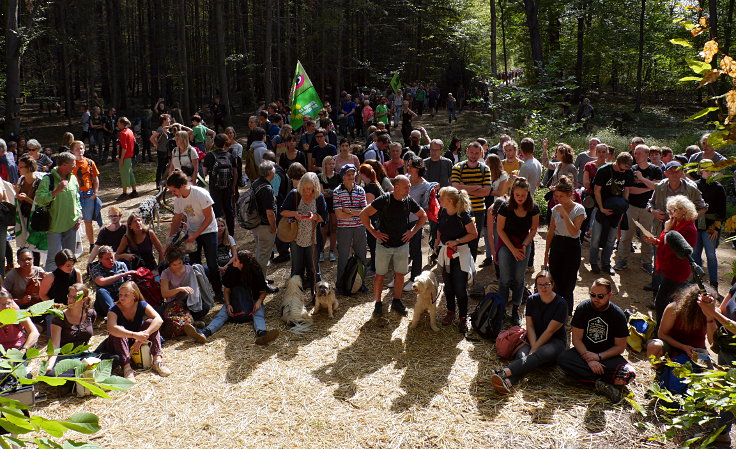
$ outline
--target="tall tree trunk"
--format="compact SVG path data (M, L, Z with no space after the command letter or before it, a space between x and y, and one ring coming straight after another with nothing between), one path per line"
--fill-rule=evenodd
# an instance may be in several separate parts
M642 76L644 52L644 35L646 0L641 0L641 7L639 25L639 54L637 68L636 101L634 111L637 113L641 111L642 95L641 96L642 86Z
M498 70L497 61L497 28L496 5L496 0L489 0L490 10L490 35L491 67L491 71L494 78Z
M550 52L557 52L560 48L560 32L561 26L559 12L554 8L549 8L547 12L548 14L548 27L547 31L548 39L548 48Z
M574 100L575 104L579 104L583 89L583 84L582 79L583 75L584 45L585 21L586 0L580 0L579 5L580 9L578 13L577 24L577 50L575 72L576 88Z
M60 71L64 94L65 113L67 120L67 125L71 126L71 119L73 107L72 94L72 86L70 68L70 63L68 53L68 38L66 30L66 7L65 2L60 1L56 3L57 9L57 14L60 37L60 47L61 63Z
M335 63L335 82L333 96L333 100L331 103L333 108L340 108L339 100L341 88L343 81L342 77L343 43L343 38L345 26L344 8L342 6L338 6L339 10L336 16L338 21L337 26L337 49L336 53L337 55Z
M267 104L273 100L273 66L272 62L273 38L273 9L272 5L270 5L264 9L266 14L265 23L264 62L264 99Z
M220 96L222 104L224 104L226 112L225 122L229 125L231 120L230 117L230 109L229 92L227 72L227 68L225 58L225 42L223 4L224 0L215 0L216 10L217 46L217 61L220 91ZM270 5L265 8L271 10Z
M183 118L190 116L191 112L189 84L189 75L187 47L187 40L183 38L186 34L186 2L180 1L178 4L179 13L177 19L177 30L178 40L177 38L179 58L177 58L180 62L182 84L181 109Z
M284 84L283 75L282 53L283 45L276 45L276 61L275 65L276 69L276 87L274 91L275 98L283 98L283 88ZM282 17L281 12L281 6L282 2L278 0L273 0L274 7L277 13L277 14L274 20L276 28L275 30L277 42L285 42L287 41L282 39L282 32L281 21Z
M728 5L727 12L727 16L724 28L724 39L723 54L729 54L731 42L732 38L731 38L734 8L735 0L729 0Z
M122 42L123 35L120 22L121 13L119 0L111 0L108 5L108 21L110 28L110 45L112 62L111 67L113 74L113 91L115 94L114 105L122 110L127 109L126 80L126 65L125 48Z
M539 25L538 14L539 7L538 0L524 0L524 5L527 25L529 32L531 47L532 60L535 67L535 72L539 73L543 67L543 52L541 34Z
M710 36L711 39L715 39L720 37L718 33L718 0L709 0L709 19L708 21ZM713 63L715 68L716 61L714 57Z
M506 31L506 22L505 18L506 6L506 0L500 0L499 6L501 13L501 19L502 41L502 48L504 68L504 72L506 75L504 79L506 84L509 82L508 77L508 58L507 54Z
M6 61L6 133L19 136L20 132L20 107L22 106L15 101L20 98L20 75L21 43L18 31L19 0L8 0L7 4L5 38L6 52L5 51Z

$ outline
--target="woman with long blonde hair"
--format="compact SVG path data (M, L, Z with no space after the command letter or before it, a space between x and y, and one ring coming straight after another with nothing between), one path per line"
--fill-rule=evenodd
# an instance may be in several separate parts
M470 198L466 191L459 191L455 188L448 186L439 190L439 199L441 208L439 216L438 233L439 250L438 265L442 270L447 309L447 313L442 322L443 326L452 324L455 318L455 304L457 300L458 331L464 334L468 331L467 316L467 308L468 298L467 285L470 277L474 276L475 264L468 243L477 238L477 230L470 214L471 208ZM454 253L458 253L460 257L454 257Z

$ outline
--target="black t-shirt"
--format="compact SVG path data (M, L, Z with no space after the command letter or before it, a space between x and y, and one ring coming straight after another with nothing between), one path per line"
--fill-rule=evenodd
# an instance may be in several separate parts
M372 183L367 184L364 189L367 195L369 193L373 195L374 195L374 199L376 199L382 195L384 193L379 185L375 182L370 182Z
M256 205L261 219L261 224L269 224L266 210L272 210L276 215L276 204L273 190L271 184L263 178L259 178L253 183L252 188L255 194Z
M378 229L389 236L388 241L382 244L387 247L399 247L403 245L402 238L403 234L409 229L409 213L417 213L421 208L415 200L408 196L402 201L396 199L392 193L388 192L375 199L370 205L377 210L378 220Z
M533 208L525 217L520 217L508 206L508 202L501 205L498 213L506 218L505 223L504 230L511 241L520 244L526 238L530 231L532 226L532 220L533 216L540 214L539 207L534 203Z
M312 146L311 151L315 166L321 167L323 160L326 156L334 156L338 153L336 147L328 143L325 147L321 147L318 145Z
M252 296L252 299L255 303L260 295L260 292L266 290L266 280L264 276L252 276L244 277L241 272L241 270L231 265L226 270L222 278L222 285L226 288L231 289L235 287L241 286L249 289Z
M107 245L113 248L113 251L117 250L118 247L123 237L126 233L127 229L126 225L121 225L117 231L110 231L104 226L99 232L95 244L98 246Z
M646 169L641 169L636 163L633 167L632 172L640 171L646 179L653 181L658 181L663 179L663 174L662 169L651 164L650 163ZM653 191L652 190L639 194L629 194L629 201L630 205L639 208L646 208L647 204L653 193ZM635 176L634 177L634 182L633 187L646 188L646 185Z
M339 173L335 173L332 177L328 178L326 182L325 182L320 174L319 178L320 184L321 184L327 205L328 211L333 213L333 195L329 194L325 191L328 190L332 191L337 188L342 182L342 178Z
M442 243L458 239L466 235L467 233L465 226L473 220L468 212L460 212L453 215L449 215L446 210L442 207L438 219L438 230L440 233Z
M430 150L429 145L409 145L411 146L404 147L401 154L402 158L406 152L411 151L417 156L423 159L429 158L430 154Z
M571 322L572 327L583 329L583 342L588 351L595 353L600 353L612 348L615 344L615 338L625 338L629 336L629 332L626 318L623 312L619 307L612 303L609 306L605 311L599 311L595 310L591 300L586 300L578 305Z
M296 162L300 163L303 167L307 168L307 160L304 152L298 149L296 156L293 160L288 158L286 153L282 153L279 158L279 165L284 169L282 170L287 171L291 164L296 163Z
M620 172L613 169L613 165L610 163L599 168L593 180L593 184L601 187L601 201L605 202L608 197L619 197L623 196L625 186L626 188L634 185L635 178L632 170L628 169Z
M535 293L529 297L526 307L525 315L532 318L535 332L538 339L545 331L552 320L565 324L568 312L566 302L560 295L556 295L550 303L545 303L541 298L539 294ZM566 338L565 327L561 326L550 338L558 339L564 341Z

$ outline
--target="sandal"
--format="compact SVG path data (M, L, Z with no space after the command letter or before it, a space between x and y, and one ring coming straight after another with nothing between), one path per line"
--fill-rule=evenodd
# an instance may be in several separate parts
M166 377L172 374L172 371L167 367L166 366L161 359L157 359L159 360L154 361L152 367L154 371L162 377Z

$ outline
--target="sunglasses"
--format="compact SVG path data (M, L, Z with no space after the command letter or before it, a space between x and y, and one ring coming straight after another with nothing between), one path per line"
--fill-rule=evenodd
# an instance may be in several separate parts
M599 299L603 299L609 295L607 294L596 294L591 292L590 295L591 298L595 298L597 297Z

